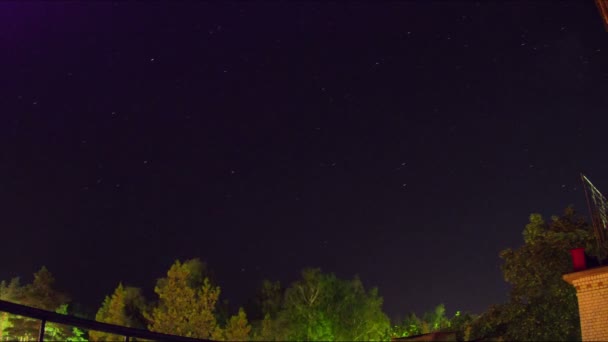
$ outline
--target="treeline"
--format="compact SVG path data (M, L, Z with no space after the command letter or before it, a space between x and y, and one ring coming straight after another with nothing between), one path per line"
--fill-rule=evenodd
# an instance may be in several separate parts
M500 253L504 278L511 286L510 301L490 307L488 311L480 315L456 312L453 317L448 317L444 306L440 305L420 317L410 314L396 322L391 322L382 309L383 300L376 288L365 289L359 278L341 279L330 273L324 273L319 269L304 269L299 279L284 288L279 282L263 281L254 299L231 314L221 299L221 290L213 278L206 264L197 259L175 262L154 287L157 298L151 301L144 298L141 289L119 283L114 292L106 297L94 317L97 321L183 336L222 341L360 341L389 340L395 337L404 337L439 331L456 333L455 338L460 341L481 340L581 340L575 290L561 279L561 275L571 270L570 249L585 246L589 252L593 250L594 242L589 225L569 207L562 216L554 216L547 222L538 214L532 214L523 232L524 244L516 250L508 249ZM18 278L0 282L0 299L66 314L78 314L70 311L68 296L55 288L53 275L43 266L34 276L32 284L21 285ZM28 340L37 337L37 321L0 312L0 340ZM50 340L84 341L89 340L102 341L121 340L122 337L50 323L46 325L46 338Z
M176 335L221 341L287 341L292 340L315 341L362 341L389 340L393 335L405 336L434 331L449 327L451 321L445 315L445 307L441 305L421 319L412 314L400 324L391 326L389 319L382 309L383 301L376 288L366 290L358 277L348 280L341 279L317 269L306 269L301 272L301 278L284 289L279 282L263 281L253 301L229 317L220 301L221 290L211 278L206 264L198 259L183 261L176 261L170 268L165 277L158 280L154 290L158 298L154 302L145 299L140 288L119 284L112 294L107 296L94 316L97 321ZM69 297L55 288L53 275L44 267L34 274L34 282L21 286L18 278L0 282L0 299L67 314ZM21 340L34 339L37 335L38 321L32 320L4 313L0 316L1 340ZM46 327L46 338L50 340L84 341L88 339L98 341L112 341L121 340L120 336L94 331L86 331L50 323Z

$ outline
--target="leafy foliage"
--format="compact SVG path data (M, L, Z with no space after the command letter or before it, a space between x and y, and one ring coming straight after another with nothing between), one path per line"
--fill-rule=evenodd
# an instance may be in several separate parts
M251 323L243 307L230 318L228 301L220 302L220 288L211 281L208 266L199 260L175 261L164 278L158 280L155 289L159 301L148 305L139 289L119 284L112 295L106 297L96 316L96 320L130 327L147 328L153 331L196 338L232 341L274 341L291 340L314 341L361 341L388 340L392 337L405 337L440 331L456 332L457 340L572 340L581 339L575 290L560 277L571 270L569 249L583 247L590 251L595 250L593 235L587 223L569 207L562 216L554 216L547 223L540 214L532 214L523 232L523 245L515 249L505 249L500 254L504 279L511 285L510 300L506 303L495 305L479 317L458 312L451 318L447 317L445 306L441 304L419 317L412 313L391 328L389 320L382 310L383 301L376 288L366 290L358 277L349 280L339 279L334 274L324 273L319 269L304 269L300 278L284 289L279 282L264 281L249 308ZM32 284L21 286L18 278L0 282L0 299L67 314L69 297L54 288L54 278L44 266L35 275ZM38 321L0 313L0 340L13 339L31 339L37 334ZM84 331L47 323L46 337L50 339L77 341L86 341ZM119 337L97 332L89 332L93 340L114 340Z
M154 307L151 314L147 314L147 319L151 322L148 327L152 331L190 337L209 339L217 326L214 310L220 294L220 288L211 284L209 280L204 273L206 266L197 259L193 259L182 263L178 260L173 264L167 273L167 277L159 279L155 288L155 292L159 297L158 305Z
M477 337L486 336L502 337L508 340L524 340L547 341L580 340L580 325L575 290L562 279L562 275L571 271L570 249L584 247L588 250L593 250L593 236L586 222L569 206L562 216L555 216L547 223L540 214L532 214L523 232L524 245L515 250L509 248L499 253L504 262L502 269L505 280L511 285L510 299L508 303L494 307L480 318L475 324L474 333Z
M17 277L11 279L8 283L5 281L0 282L0 300L18 303L20 298L22 298L22 294L23 288L21 287L19 278ZM13 316L5 312L0 312L0 340L4 340L5 334L6 336L5 330L7 330L13 326L10 320L11 316Z
M381 310L382 300L375 288L367 292L358 278L348 281L338 279L332 274L324 274L318 269L307 269L302 272L302 279L293 283L285 292L283 302L272 329L275 333L275 339L282 340L301 340L305 341L334 340L365 341L387 339L390 326L388 318Z
M454 317L450 319L446 314L446 310L444 304L440 304L432 310L423 314L421 319L416 314L412 313L408 315L397 324L393 326L391 333L392 337L408 337L442 331L456 332L458 338L463 339L465 338L467 328L475 318L468 313L462 314L459 310L455 313Z
M251 328L248 322L246 313L243 308L239 308L238 314L231 317L226 326L224 330L224 336L223 336L226 341L248 341L250 336Z
M113 294L106 297L102 305L95 316L95 320L102 322L128 327L145 328L145 321L143 315L146 309L146 304L140 289L133 287L124 287L120 282ZM120 336L90 330L89 335L93 340L100 341L108 341L120 339Z
M55 279L45 266L35 273L33 283L20 287L16 278L4 288L2 292L6 294L8 300L21 304L41 309L67 314L67 303L69 299L67 295L56 290L54 286ZM35 338L38 333L39 321L27 318L13 315L7 315L7 320L2 324L6 327L3 331L3 338L13 339L18 337ZM60 339L64 339L71 335L70 331L67 327L58 325L52 323L48 323L45 330L45 334L49 334L49 338Z
M61 292L56 290L54 286L55 279L45 266L35 273L33 283L21 286L18 278L14 278L8 283L4 281L0 282L0 299L62 314L68 314L68 303L69 299L67 295ZM4 312L0 314L0 340L4 340L33 339L37 337L40 321L24 317L9 314ZM79 336L84 336L84 331L59 324L48 322L45 325L45 338L49 340L71 340L78 341Z

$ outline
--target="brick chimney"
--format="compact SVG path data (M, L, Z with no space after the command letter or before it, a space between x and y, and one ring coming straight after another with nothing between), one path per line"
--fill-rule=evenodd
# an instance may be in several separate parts
M575 287L577 296L582 336L582 341L608 341L608 266L602 266L589 269L584 269L563 275L563 279Z

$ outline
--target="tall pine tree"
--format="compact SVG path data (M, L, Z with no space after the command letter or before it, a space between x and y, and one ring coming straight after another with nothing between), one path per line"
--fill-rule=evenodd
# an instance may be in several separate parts
M159 298L158 304L147 317L150 322L149 329L153 331L189 337L208 339L216 329L217 325L214 313L220 293L220 288L211 284L206 273L206 266L197 259L193 259L182 263L178 260L173 264L167 273L167 277L159 279L155 291Z
M145 300L139 288L131 287L124 287L120 282L113 294L106 297L96 315L95 319L98 321L127 327L144 328L145 326L143 314L146 309L146 305ZM90 331L89 336L96 341L112 341L122 338L119 336L102 332Z

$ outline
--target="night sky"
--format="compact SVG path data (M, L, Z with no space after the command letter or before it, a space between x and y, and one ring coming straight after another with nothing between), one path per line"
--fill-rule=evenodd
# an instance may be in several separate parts
M185 2L0 2L0 207L1 217L0 280L22 275L26 283L40 266L46 265L73 299L95 310L120 281L143 288L152 300L155 280L163 276L174 260L201 257L214 270L225 299L242 306L265 277L287 284L297 278L302 267L312 266L348 279L358 273L366 286L378 286L389 316L426 311L443 302L450 313L457 309L481 314L490 304L506 301L508 288L500 271L499 250L522 244L521 234L530 213L558 214L570 203L586 214L578 172L585 172L600 190L608 193L608 165L605 133L608 126L608 36L593 0L561 2L425 2L329 4L321 2L221 3Z

